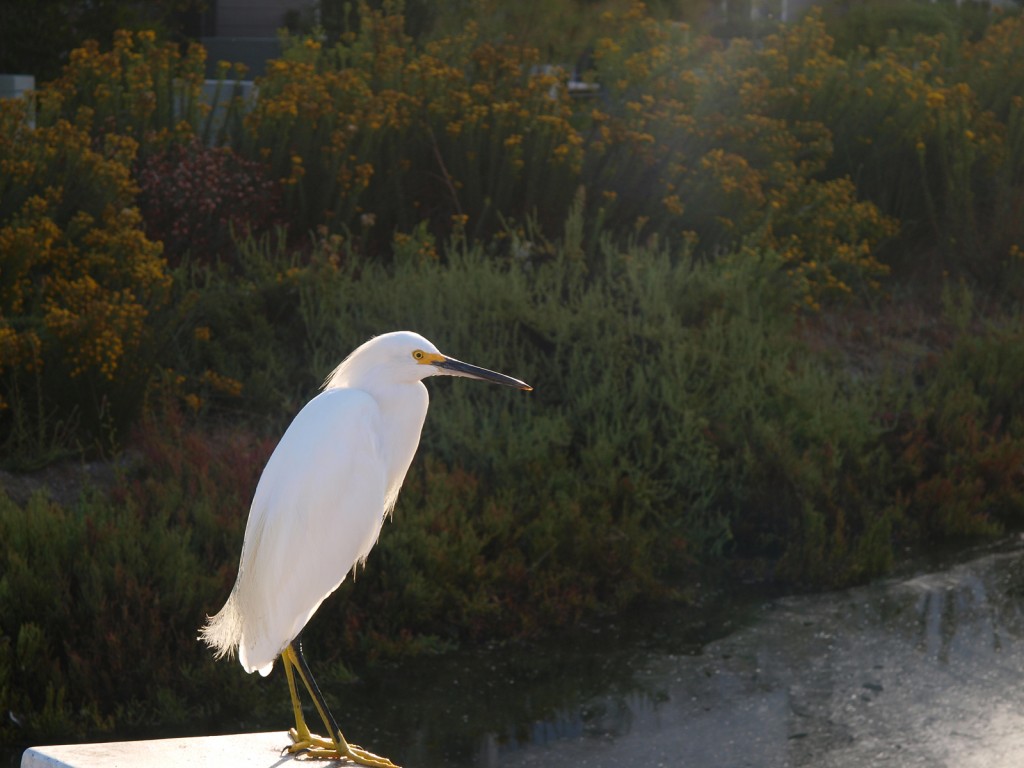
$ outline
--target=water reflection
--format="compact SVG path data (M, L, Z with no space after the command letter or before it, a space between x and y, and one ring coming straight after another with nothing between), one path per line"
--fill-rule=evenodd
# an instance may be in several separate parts
M726 612L713 627L686 626L684 610L631 618L626 624L578 632L550 644L448 656L375 673L338 702L339 718L348 731L406 765L445 768L515 768L568 762L597 768L627 764L717 766L1019 766L1024 749L1024 551L1018 543L934 573L837 593L785 598Z

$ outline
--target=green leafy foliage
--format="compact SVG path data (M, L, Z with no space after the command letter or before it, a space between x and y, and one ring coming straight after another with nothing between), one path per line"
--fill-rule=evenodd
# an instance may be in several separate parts
M134 442L144 458L146 470L120 479L111 497L88 491L66 509L38 494L21 507L0 492L0 692L15 720L5 719L0 735L5 743L76 738L159 722L170 727L200 716L216 722L225 703L234 700L239 707L261 706L254 700L255 680L227 673L225 665L215 665L195 639L202 617L213 608L209 596L229 589L250 493L270 446L243 433L213 435L187 427L171 412L163 414L159 427L149 425Z
M522 376L537 388L527 395L450 379L431 382L433 402L420 453L395 511L364 571L320 609L308 632L331 670L347 662L442 648L466 641L526 635L645 599L699 600L692 584L723 566L795 585L845 584L885 572L902 544L986 535L1020 523L1024 514L1019 373L1022 329L1017 318L985 333L968 334L921 369L923 389L907 378L850 378L841 357L812 347L794 334L793 288L771 253L694 266L687 253L640 245L622 249L606 238L596 253L581 252L582 204L578 203L558 242L511 233L522 256L499 256L460 240L448 245L443 261L431 257L429 234L408 235L391 265L341 258L338 239L320 239L303 265L271 239L245 244L246 281L229 271L207 271L204 286L221 300L192 306L198 320L223 329L242 326L255 298L276 290L292 322L262 326L261 346L221 351L262 356L270 372L263 394L239 392L234 408L278 392L280 413L259 439L249 430L203 428L173 409L156 412L133 441L141 457L108 497L91 493L67 510L37 497L26 506L0 501L0 666L13 710L26 716L34 735L83 733L197 716L229 722L266 706L249 678L213 661L194 640L196 626L225 599L234 577L247 505L263 463L286 420L346 351L380 328L418 327L452 355ZM308 382L306 396L294 395L299 379Z

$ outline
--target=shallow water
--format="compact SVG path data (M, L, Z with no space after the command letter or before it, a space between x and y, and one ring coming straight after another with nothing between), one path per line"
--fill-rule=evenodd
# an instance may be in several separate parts
M615 623L580 628L543 643L447 654L375 670L359 682L327 691L345 736L410 768L524 768L557 764L609 768L625 765L743 767L1018 768L1024 762L1024 540L1017 538L917 573L850 590L724 605L694 624L693 611L681 607L624 616ZM261 723L252 730L269 730L287 723Z
M1024 545L1018 539L940 570L840 592L783 598L728 611L732 619L704 629L686 625L683 610L631 617L628 624L574 633L551 644L476 654L457 654L379 672L355 687L335 712L348 735L408 766L503 768L565 764L597 768L626 765L675 766L956 767L1016 768L1024 764ZM695 644L697 634L723 632L717 639ZM378 702L371 710L353 703Z

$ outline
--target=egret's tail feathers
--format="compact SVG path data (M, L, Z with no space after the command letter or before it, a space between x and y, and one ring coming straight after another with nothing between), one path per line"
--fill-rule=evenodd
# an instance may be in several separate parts
M225 605L216 615L207 618L207 622L200 630L199 638L213 649L216 659L234 656L242 637L242 628L241 617L235 604L234 593L232 593Z
M241 613L238 608L234 591L224 606L216 615L208 618L207 622L200 630L199 638L213 649L216 659L238 655L239 661L247 673L258 671L263 677L270 674L279 651L271 654L267 648L258 649L245 633Z

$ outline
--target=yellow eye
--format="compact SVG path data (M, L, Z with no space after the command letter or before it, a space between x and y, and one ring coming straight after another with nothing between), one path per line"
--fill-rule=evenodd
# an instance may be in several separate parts
M412 353L413 358L418 361L422 361L425 357L425 353L421 350L417 350Z

